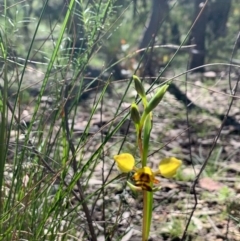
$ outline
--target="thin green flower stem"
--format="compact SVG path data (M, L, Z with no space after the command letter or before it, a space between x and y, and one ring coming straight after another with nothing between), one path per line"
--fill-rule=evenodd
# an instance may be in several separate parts
M148 103L146 96L144 96L142 98L142 102L145 109L147 107Z
M148 237L147 236L147 231L146 226L147 228L147 223L148 211L147 206L146 204L148 200L147 199L147 191L143 191L143 214L142 229L142 241L146 241Z
M143 191L143 214L142 233L142 241L147 241L148 239L150 229L151 225L152 212L153 192ZM142 163L142 167L148 166L147 165L147 159L149 147L150 136L152 128L151 112L146 117L144 122L143 133L143 146Z
M144 111L141 117L139 127L140 125L140 129L142 129L144 125L147 115L145 111Z
M153 192L143 191L143 215L142 232L142 241L147 241L148 239L151 225L152 213L153 194Z

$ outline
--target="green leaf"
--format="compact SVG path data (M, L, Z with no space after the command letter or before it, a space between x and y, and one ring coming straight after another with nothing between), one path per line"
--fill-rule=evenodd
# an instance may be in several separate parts
M147 166L147 159L149 147L150 134L152 129L152 117L151 113L149 114L148 114L145 120L144 126L143 129L143 148L142 163L142 167Z

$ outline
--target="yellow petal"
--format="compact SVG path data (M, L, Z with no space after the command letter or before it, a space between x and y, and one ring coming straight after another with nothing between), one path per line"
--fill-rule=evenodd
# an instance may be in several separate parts
M133 168L135 164L135 160L133 156L131 154L127 153L123 153L119 155L115 155L114 158L115 162L116 160L117 165L120 170L121 171L125 173L127 173L133 170Z
M159 165L159 171L162 176L168 178L173 177L176 173L178 168L181 166L182 162L181 160L177 159L174 157L169 157L171 158L166 158L162 160L161 161Z

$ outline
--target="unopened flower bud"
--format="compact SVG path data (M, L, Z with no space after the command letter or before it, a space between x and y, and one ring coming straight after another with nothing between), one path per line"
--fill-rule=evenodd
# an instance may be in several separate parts
M169 84L166 84L159 88L159 89L155 95L154 95L145 109L146 114L148 114L159 104L167 90L169 86Z
M144 87L143 86L139 78L135 75L133 75L134 85L135 83L135 88L137 92L140 97L144 98L146 94L145 93Z
M135 124L139 124L140 122L140 116L139 112L138 107L135 103L132 103L131 108L130 115L131 113L131 118Z

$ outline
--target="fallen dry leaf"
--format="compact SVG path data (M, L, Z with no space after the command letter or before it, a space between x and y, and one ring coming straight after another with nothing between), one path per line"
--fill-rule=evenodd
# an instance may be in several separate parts
M216 191L222 188L224 185L216 181L215 181L208 177L203 177L205 178L201 178L199 181L199 186L204 189L211 191Z

